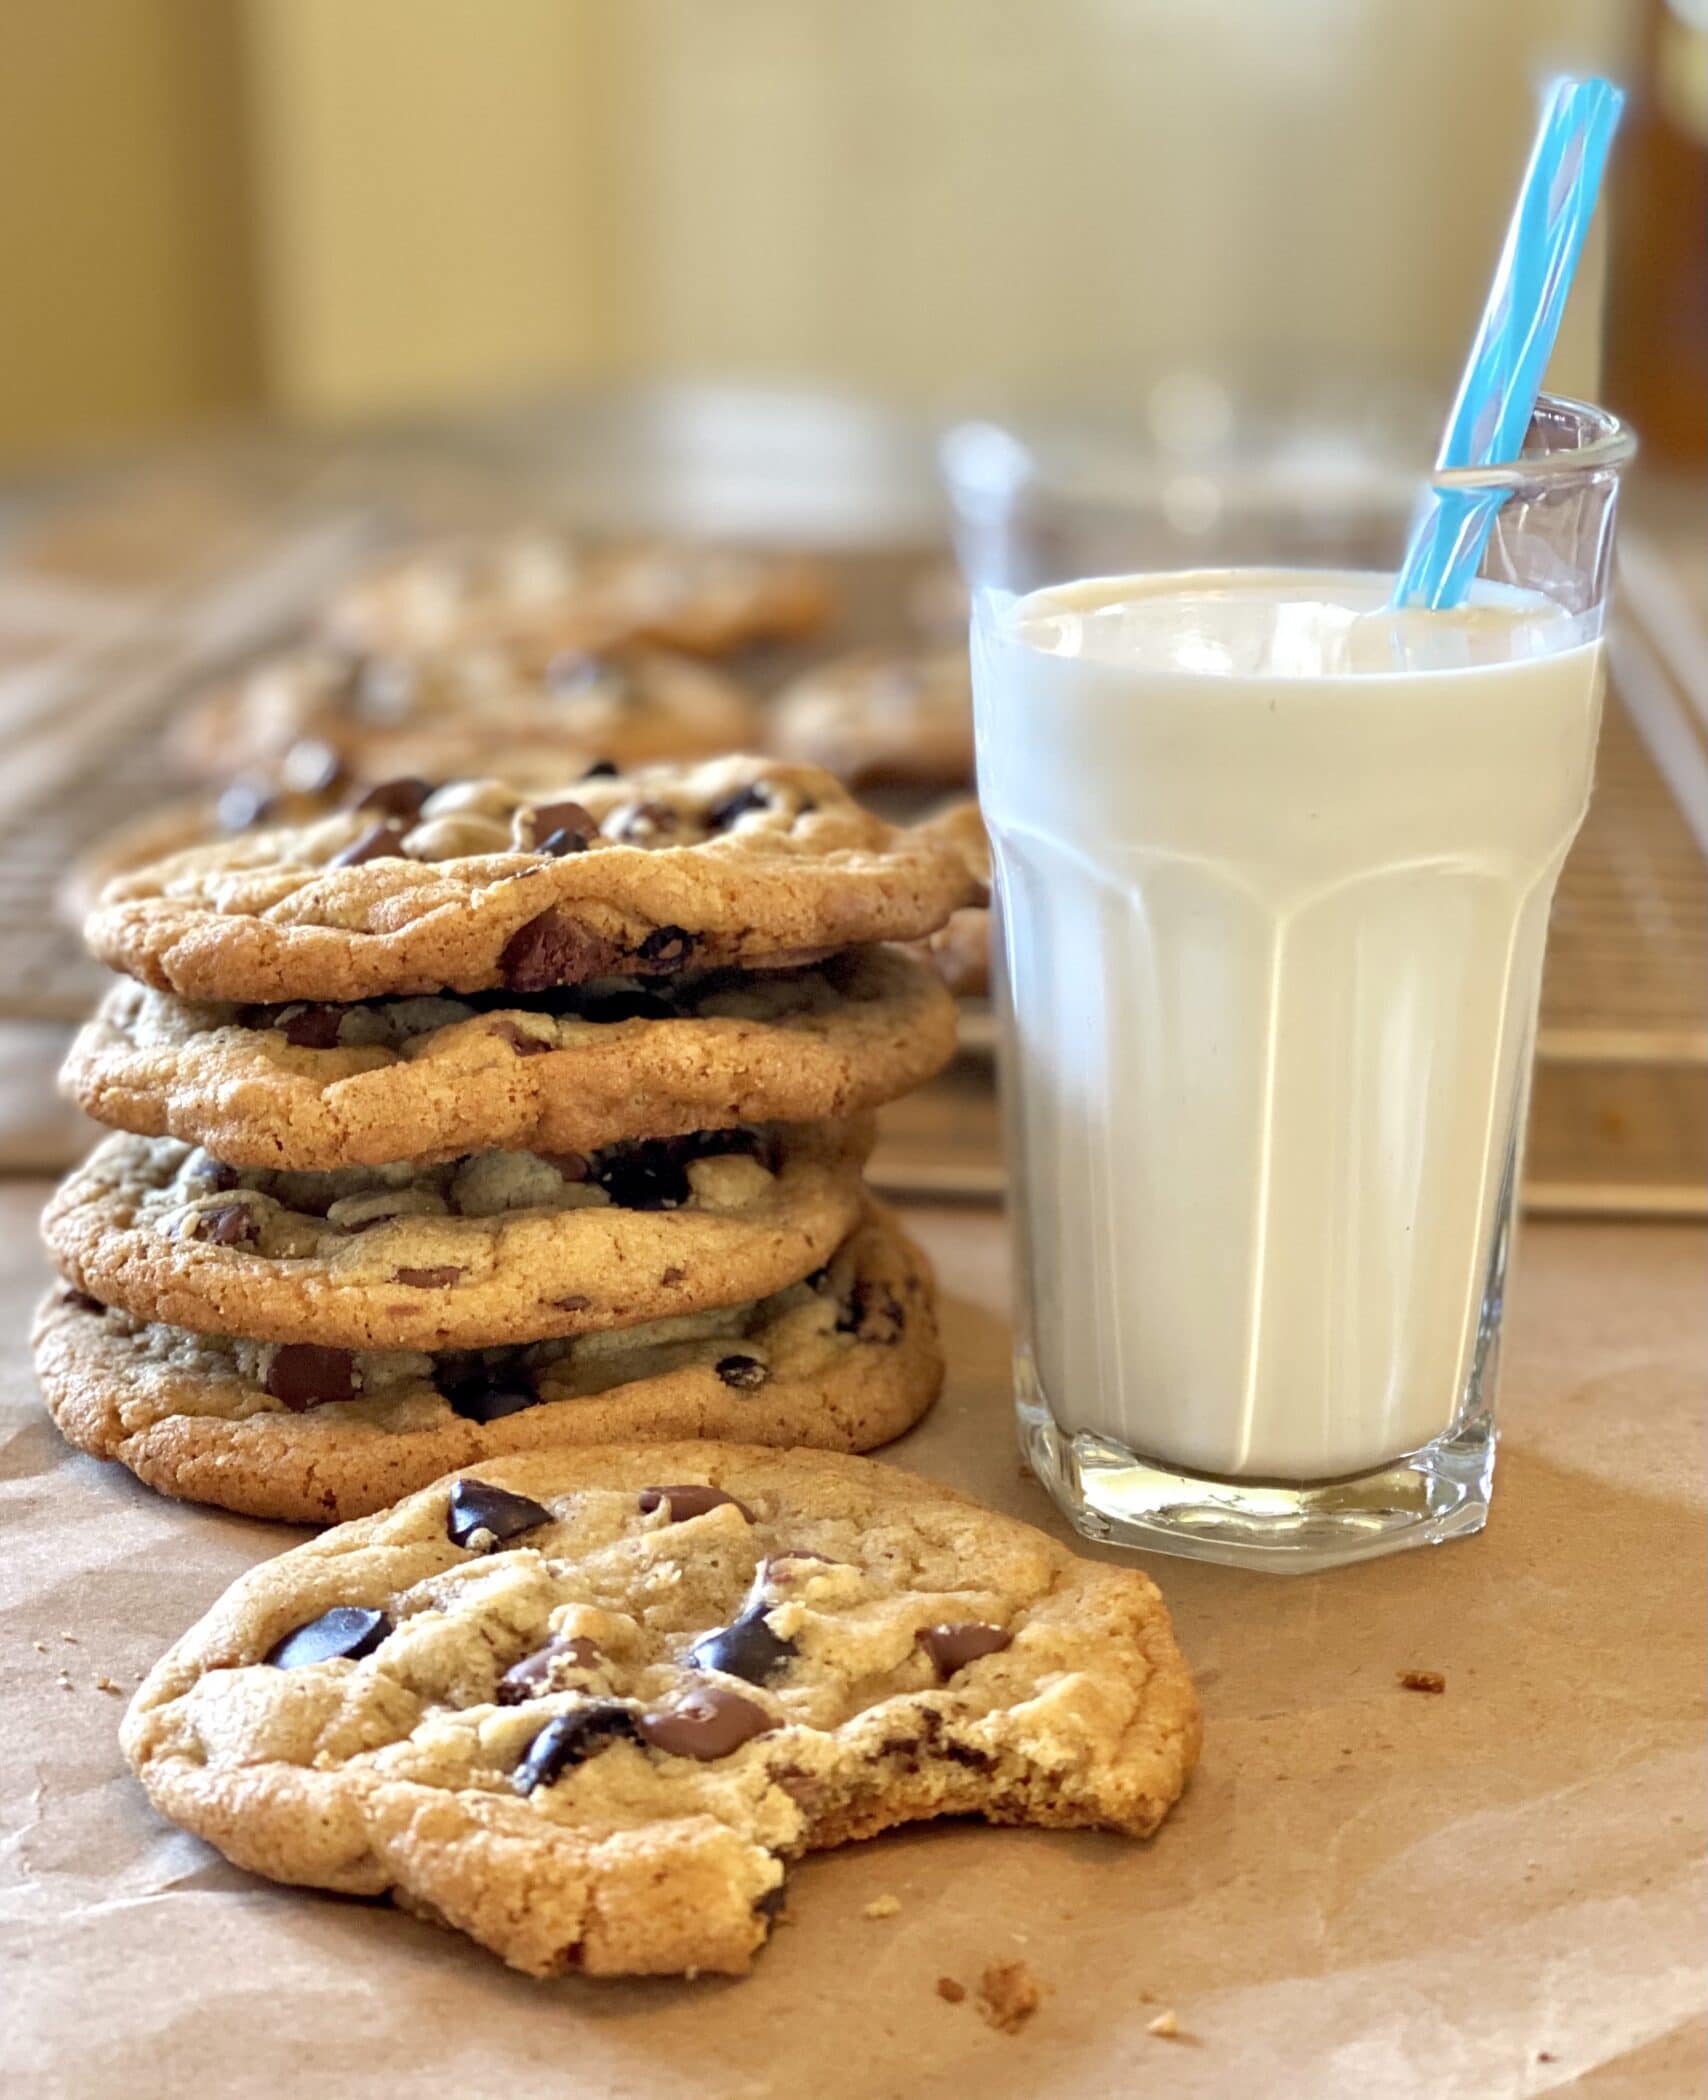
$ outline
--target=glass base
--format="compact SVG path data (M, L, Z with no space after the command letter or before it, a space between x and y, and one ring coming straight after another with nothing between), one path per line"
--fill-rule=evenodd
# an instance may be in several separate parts
M1374 1472L1324 1483L1269 1483L1188 1474L1133 1453L1107 1437L1063 1431L1039 1393L1026 1391L1023 1376L1017 1407L1022 1453L1076 1531L1089 1540L1279 1574L1304 1573L1474 1534L1486 1524L1496 1449L1493 1421L1486 1410L1466 1418L1444 1437Z

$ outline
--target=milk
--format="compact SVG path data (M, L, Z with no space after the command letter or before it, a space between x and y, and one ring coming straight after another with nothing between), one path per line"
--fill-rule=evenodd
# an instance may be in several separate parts
M1096 580L980 606L973 635L980 785L1005 925L1012 1164L1022 1256L1024 1373L1059 1426L1192 1474L1305 1483L1366 1472L1431 1443L1465 1406L1522 1123L1550 895L1589 796L1603 675L1597 615L1574 620L1542 598L1484 585L1461 614L1388 613L1386 577L1257 571Z

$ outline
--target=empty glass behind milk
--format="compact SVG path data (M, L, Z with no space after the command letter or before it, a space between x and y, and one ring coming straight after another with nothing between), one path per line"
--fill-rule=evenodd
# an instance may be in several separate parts
M970 585L980 795L992 847L1003 956L997 992L1017 1277L1015 1384L1024 1453L1077 1529L1096 1539L1280 1571L1299 1571L1467 1534L1485 1523L1495 1455L1495 1390L1547 920L1555 883L1590 796L1603 679L1602 636L1623 430L1601 410L1544 397L1517 464L1435 476L1438 489L1499 490L1505 498L1467 603L1450 613L1389 608L1414 482L1392 454L1299 429L1174 459L969 425L946 439L943 456Z

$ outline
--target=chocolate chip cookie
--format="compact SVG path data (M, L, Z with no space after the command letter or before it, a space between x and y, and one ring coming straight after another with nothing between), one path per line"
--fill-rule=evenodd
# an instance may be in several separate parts
M916 945L916 950L956 998L988 998L991 984L993 923L991 912L982 901L956 910L945 924ZM934 831L958 850L970 875L988 892L991 876L990 846L978 805L970 798L950 804L920 827Z
M82 1290L135 1316L207 1332L354 1349L439 1351L583 1334L755 1299L802 1277L823 1263L853 1227L862 1209L861 1166L872 1141L869 1118L844 1122L751 1126L613 1146L587 1155L489 1151L433 1166L355 1167L320 1174L230 1167L177 1140L111 1136L62 1182L44 1213L43 1232L62 1273Z
M152 985L191 998L252 1002L335 1001L505 987L525 994L614 974L664 976L712 967L783 966L855 944L924 937L980 892L954 844L933 831L896 829L860 807L828 773L757 758L587 777L545 796L495 782L465 782L435 791L403 778L369 790L364 806L313 823L190 850L114 882L85 929L98 958Z
M814 1275L754 1301L582 1337L473 1352L362 1351L201 1335L106 1308L75 1290L57 1290L40 1308L34 1337L37 1371L50 1412L72 1444L120 1463L161 1492L257 1516L317 1525L368 1514L458 1465L565 1444L695 1436L842 1450L867 1450L909 1429L935 1398L942 1372L929 1268L923 1255L886 1216L871 1214Z
M598 655L569 649L538 667L500 647L486 647L417 658L355 655L311 647L264 664L182 716L173 739L175 754L188 771L219 781L242 775L272 778L305 743L331 754L347 776L369 782L405 774L442 782L481 773L523 781L562 777L602 758L623 767L717 755L752 746L760 717L753 699L728 677L687 657L639 646Z
M486 1148L582 1153L632 1138L672 1136L739 1123L845 1117L896 1097L937 1072L955 1052L955 1012L949 996L922 961L878 946L794 970L611 980L530 996L499 993L378 1000L349 1006L192 1004L122 979L78 1037L61 1078L66 1093L103 1124L203 1145L228 1164L312 1170L413 1159L431 1162Z
M470 1935L527 1974L743 1973L767 1935L787 1864L804 1853L940 1814L1150 1835L1181 1791L1198 1751L1197 1700L1156 1587L1137 1569L1096 1564L951 1490L858 1458L694 1443L565 1450L467 1467L382 1514L340 1527L249 1573L157 1664L129 1709L122 1743L157 1808L245 1867L279 1880L392 1900Z
M637 640L704 655L724 654L754 643L797 639L821 627L831 609L830 587L821 565L803 558L661 541L603 550L589 548L561 530L537 528L407 550L379 565L341 592L330 607L326 628L334 643L363 652L410 654L476 645L503 645L543 667L558 650L603 648Z
M823 766L852 786L960 787L970 785L975 770L970 668L965 645L907 651L873 649L856 652L822 665L793 683L779 696L773 718L772 745L786 757Z

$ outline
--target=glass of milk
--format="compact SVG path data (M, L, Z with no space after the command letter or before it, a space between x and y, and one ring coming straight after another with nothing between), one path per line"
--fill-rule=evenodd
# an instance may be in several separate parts
M975 592L972 637L980 796L991 838L1005 962L997 977L1017 1270L1016 1392L1025 1455L1075 1526L1088 1537L1279 1571L1305 1570L1473 1532L1486 1522L1495 1450L1495 1390L1545 938L1552 892L1591 792L1603 677L1602 635L1618 478L1632 442L1610 415L1545 398L1518 464L1440 476L1440 485L1507 492L1477 585L1458 613L1391 612L1391 569L1324 565L1320 533L1306 521L1309 562L1296 557L1282 506L1266 514L1267 561L1239 566L1127 567L1119 503L1050 484L1037 454L991 430L957 434L945 452ZM1136 505L1125 545L1156 542L1149 499Z

